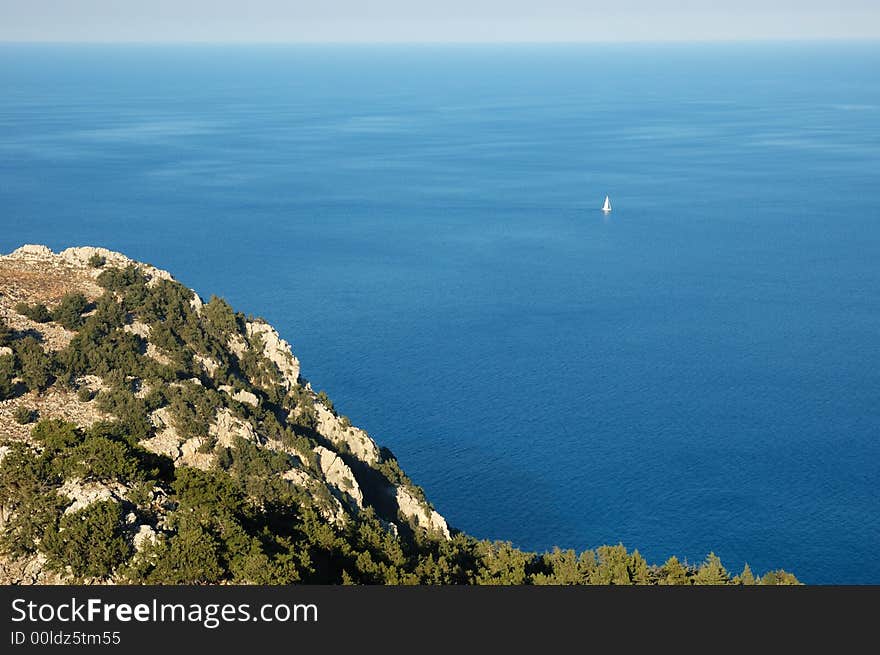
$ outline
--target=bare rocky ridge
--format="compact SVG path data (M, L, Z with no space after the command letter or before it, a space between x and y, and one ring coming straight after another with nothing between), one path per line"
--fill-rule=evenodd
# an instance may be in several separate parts
M256 355L263 366L281 380L284 390L310 395L314 406L316 446L309 452L300 452L265 435L259 425L235 415L226 406L218 409L205 435L183 438L168 407L158 408L148 417L153 427L151 435L140 444L148 450L171 457L176 465L207 469L216 466L217 456L210 446L217 444L234 449L241 439L262 449L277 450L295 456L298 465L281 474L281 478L305 490L321 504L321 515L337 525L367 508L373 508L390 531L422 529L449 540L450 531L445 519L422 499L420 492L408 483L392 482L376 473L383 464L383 452L366 432L357 428L323 404L300 376L300 363L287 343L269 323L249 319L227 342L231 356ZM43 303L51 310L66 294L79 292L92 302L105 292L95 281L106 268L135 266L148 278L148 284L174 279L169 273L102 248L78 247L55 253L45 246L26 245L0 258L0 316L14 331L35 336L46 351L60 351L76 334L53 322L37 323L15 312L16 303ZM32 391L12 400L0 401L0 441L28 440L31 425L19 425L14 419L14 411L21 406L37 411L40 418L62 418L85 428L110 417L99 411L94 400L84 401L73 391L56 385L41 393ZM79 509L104 498L123 499L132 491L119 484L111 487L75 482L66 483L61 492L72 501L70 508ZM0 583L44 583L58 580L42 571L38 558L28 562L8 562L0 557ZM214 391L235 404L256 409L261 403L260 380L251 380L248 390L219 384ZM167 364L168 355L151 340L150 326L132 320L124 329L144 339L146 356ZM161 531L162 525L131 525L131 538L137 550ZM195 355L206 376L181 383L204 385L219 365L205 353ZM77 384L99 392L105 385L100 377L77 380ZM194 293L192 306L201 317L204 304ZM90 260L96 255L105 261L101 267L92 266ZM371 506L371 499L383 501Z

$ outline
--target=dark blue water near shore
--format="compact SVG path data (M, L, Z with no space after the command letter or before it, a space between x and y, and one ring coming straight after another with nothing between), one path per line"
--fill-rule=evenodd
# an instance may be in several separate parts
M103 245L168 269L201 293L225 295L238 309L266 316L291 342L315 388L326 388L340 409L391 449L452 524L477 536L507 539L525 548L586 547L622 541L654 561L674 553L694 562L713 549L731 569L784 567L813 583L880 583L880 183L880 46L846 45L261 48L0 46L0 252L28 243ZM615 205L609 217L597 211L607 192Z

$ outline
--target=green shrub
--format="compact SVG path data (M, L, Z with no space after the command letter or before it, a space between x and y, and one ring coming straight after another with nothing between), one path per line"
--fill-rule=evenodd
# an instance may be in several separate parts
M51 320L51 314L45 304L39 303L32 305L22 302L18 302L15 307L16 312L38 323L45 323Z
M13 355L4 355L0 357L0 401L8 399L13 397L16 390L15 379L16 375L15 358Z
M103 267L106 262L106 258L98 253L94 253L88 260L89 265L93 268L99 268Z
M238 331L239 327L236 315L230 305L223 299L216 296L211 296L209 302L205 304L202 310L202 316L206 321L213 336L224 341L232 334Z
M94 398L95 394L88 386L83 386L78 389L77 394L77 399L81 402L85 403L89 402Z
M130 482L138 477L139 469L137 459L131 456L130 449L123 443L101 436L91 436L65 454L64 472L66 477L75 477L85 480L117 481Z
M797 585L801 584L794 575L783 570L777 570L766 573L761 579L761 585Z
M22 443L13 443L0 464L0 508L5 519L0 536L2 550L14 556L28 555L35 552L47 529L54 525L64 503L54 490L61 484L46 458L39 456L34 450Z
M132 485L127 495L127 499L139 508L147 508L151 503L154 496L155 480L145 480Z
M44 448L50 456L78 445L83 439L82 433L76 425L56 418L40 420L31 432L31 437Z
M52 310L51 315L52 319L67 329L72 330L77 330L82 326L84 321L82 315L88 307L88 302L84 295L80 293L71 293L64 296L57 307Z
M58 356L59 366L63 375L69 379L88 374L106 377L115 371L123 377L129 375L140 376L144 369L144 359L142 353L145 347L141 338L119 328L94 324L92 315L64 350Z
M143 274L138 267L133 264L130 264L124 268L108 268L101 272L97 278L97 282L100 286L109 291L124 291L133 286L145 285L146 280Z
M130 390L118 387L111 390L102 392L98 395L97 400L99 409L114 416L127 435L136 440L148 438L152 433L153 427L149 417L148 408L144 400L135 396Z
M19 366L21 379L29 390L42 391L48 387L52 379L52 372L54 365L53 358L45 352L37 340L31 335L15 342L15 352Z
M202 442L197 451L203 454L209 454L213 452L217 444L218 440L216 436L211 435L204 437Z
M21 405L19 405L15 410L13 414L14 419L18 424L25 425L33 422L36 417L36 411Z
M327 394L324 390L320 390L317 394L317 401L324 405L330 412L336 415L336 411L334 406Z
M225 570L220 557L220 545L212 533L198 525L192 525L177 532L167 544L162 544L154 548L154 552L150 554L157 563L156 567L146 577L145 582L152 584L194 584L217 583L224 577Z
M213 473L183 466L176 471L176 478L173 484L181 508L209 523L213 523L223 517L243 512L245 496L232 477L224 473Z
M297 410L289 415L288 422L296 428L299 428L308 432L313 432L317 429L318 423L318 415L313 402L299 403Z
M122 507L112 499L93 503L78 511L63 516L58 523L57 529L49 529L40 547L46 555L48 567L58 571L65 571L68 566L75 579L91 578L106 578L131 555L131 547L122 534Z
M13 339L14 333L12 329L10 328L2 317L0 317L0 347L9 345Z
M210 424L214 418L216 411L220 406L220 399L217 393L190 382L186 382L179 386L169 387L163 391L168 400L170 412L175 429L184 437L202 437L208 434Z
M234 462L234 459L231 448L227 447L218 448L217 455L217 463L220 468L225 471L231 468Z
M658 584L663 585L679 586L692 584L689 571L675 556L671 556L659 570L659 577Z
M693 583L697 585L724 585L729 583L730 577L720 560L714 553L709 553L705 562L699 568L693 578Z

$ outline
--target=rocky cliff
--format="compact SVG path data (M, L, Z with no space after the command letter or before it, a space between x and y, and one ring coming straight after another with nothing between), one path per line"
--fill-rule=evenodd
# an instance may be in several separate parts
M5 444L0 455L5 457L14 441L42 449L32 436L35 420L59 419L87 432L100 424L133 419L123 414L138 400L148 419L137 436L138 447L183 467L212 471L234 459L236 449L247 447L283 458L284 467L273 475L309 497L326 522L341 526L369 510L391 535L421 532L438 539L450 539L448 524L400 470L389 450L380 448L370 436L336 413L325 394L317 394L300 375L300 363L287 343L270 324L235 313L219 298L208 303L177 283L169 273L101 248L79 247L56 253L44 246L26 245L0 258L0 319L12 335L0 349L0 357L14 358L15 341L29 339L55 360L44 385L23 380L22 360L6 399L0 401L0 435ZM157 485L146 504L132 499L136 483L90 476L66 476L55 492L63 501L65 515L81 511L93 503L112 500L124 510L125 534L137 552L167 531L161 498L169 492ZM77 339L108 300L122 308L118 325L98 334L91 348L96 351L115 339L130 338L135 350L135 362L68 364L92 356ZM30 557L0 560L0 582L45 582L60 579L40 564L46 559L38 550ZM79 328L22 309L43 306L51 314L62 302L78 294L85 300ZM178 295L186 299L189 308L171 306Z

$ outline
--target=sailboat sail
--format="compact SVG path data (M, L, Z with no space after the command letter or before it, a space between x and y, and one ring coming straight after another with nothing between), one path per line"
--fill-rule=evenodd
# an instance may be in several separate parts
M606 194L606 196L602 210L605 212L610 212L611 210L610 198Z

